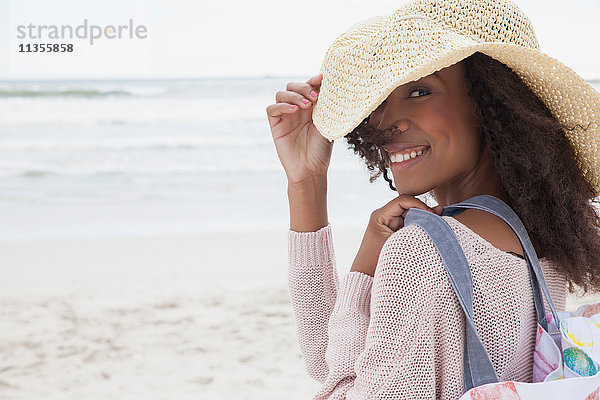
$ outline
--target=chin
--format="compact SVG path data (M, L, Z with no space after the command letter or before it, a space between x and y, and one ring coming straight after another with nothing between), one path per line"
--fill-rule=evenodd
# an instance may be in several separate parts
M410 182L406 182L406 179L401 185L396 183L400 180L394 179L394 186L399 194L407 194L413 196L419 196L429 192L434 188L430 185L421 183L422 184L411 184Z

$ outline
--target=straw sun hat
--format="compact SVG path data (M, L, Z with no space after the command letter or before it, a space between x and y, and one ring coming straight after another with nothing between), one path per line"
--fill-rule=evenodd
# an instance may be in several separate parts
M577 161L586 178L595 188L596 195L600 195L600 94L571 69L559 61L541 52L530 19L513 3L506 0L415 0L402 6L389 16L376 16L360 21L338 36L327 51L320 71L323 75L319 96L313 110L313 122L324 137L332 141L348 134L364 120L397 87L454 64L476 52L481 52L507 65L545 104L560 122L576 129L564 132L574 145L577 155Z

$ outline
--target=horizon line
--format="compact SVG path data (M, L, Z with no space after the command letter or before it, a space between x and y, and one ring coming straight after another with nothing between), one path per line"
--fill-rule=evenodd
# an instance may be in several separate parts
M265 74L263 75L255 75L241 76L237 75L233 76L212 76L168 77L144 77L138 78L126 77L104 78L7 78L9 79L0 77L0 82L53 82L68 81L72 82L81 81L157 81L162 80L166 81L189 80L207 80L211 79L218 80L236 79L234 80L253 79L278 79L292 77L310 77L310 74L305 75L301 74L291 74L279 75Z
M279 75L267 74L262 75L255 75L241 76L237 75L233 76L227 76L175 77L163 77L141 78L124 77L106 78L12 78L6 79L0 77L0 83L37 82L85 82L96 81L100 82L105 81L175 81L198 80L235 80L258 79L275 79L292 78L309 77L313 75L309 74L283 74ZM581 77L587 82L595 82L600 81L600 74L592 78Z

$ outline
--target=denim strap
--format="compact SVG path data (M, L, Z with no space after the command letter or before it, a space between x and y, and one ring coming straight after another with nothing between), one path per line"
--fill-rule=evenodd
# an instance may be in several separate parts
M471 272L464 253L453 231L446 221L430 212L415 208L411 208L408 212L405 219L405 226L415 224L421 227L431 238L442 259L454 290L465 315L464 375L465 387L467 391L473 387L489 383L498 382L498 378L492 362L476 330L473 318L473 297Z
M460 244L454 232L448 223L441 217L429 212L412 207L408 212L404 222L405 226L415 224L421 227L429 235L442 258L446 270L453 288L465 314L464 378L466 391L478 386L489 383L498 382L497 374L489 356L476 330L473 318L473 287L470 267ZM541 290L543 291L558 326L558 316L544 280L538 259L524 226L514 211L505 203L493 196L487 195L473 197L463 202L448 206L444 208L442 215L454 216L469 208L474 208L487 211L503 219L516 233L523 247L530 272L537 318L542 328L547 329L547 324Z

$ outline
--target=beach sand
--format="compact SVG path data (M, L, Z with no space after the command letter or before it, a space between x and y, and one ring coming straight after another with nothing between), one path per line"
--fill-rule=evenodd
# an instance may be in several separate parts
M214 234L101 239L87 239L1 243L3 281L0 286L0 399L277 399L308 399L320 386L307 375L296 339L295 326L287 289L287 230L277 232ZM350 266L351 249L359 245L361 231L340 232L334 240L339 247L341 264Z
M98 239L87 239L4 243L0 245L3 281L0 286L0 399L20 399L310 399L320 386L307 375L296 340L295 325L287 290L287 230L275 232ZM332 227L339 273L347 271L363 236L360 230L339 231ZM588 300L570 297L569 308Z

